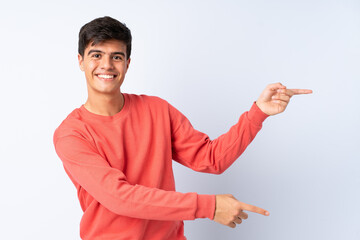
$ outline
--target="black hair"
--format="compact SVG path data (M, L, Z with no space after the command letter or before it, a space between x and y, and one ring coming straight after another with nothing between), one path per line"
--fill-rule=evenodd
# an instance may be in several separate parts
M126 45L126 58L129 59L131 52L131 44L132 38L130 29L126 27L125 23L122 23L115 19L108 16L104 16L106 17L97 18L86 24L81 28L79 33L78 52L83 58L84 56L85 47L86 48L91 42L92 46L104 41L113 39L118 40L122 42Z

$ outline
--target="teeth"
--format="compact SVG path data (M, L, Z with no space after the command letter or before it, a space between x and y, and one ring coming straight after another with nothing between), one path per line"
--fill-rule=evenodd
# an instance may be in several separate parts
M98 75L98 77L103 78L109 79L114 77L114 75Z

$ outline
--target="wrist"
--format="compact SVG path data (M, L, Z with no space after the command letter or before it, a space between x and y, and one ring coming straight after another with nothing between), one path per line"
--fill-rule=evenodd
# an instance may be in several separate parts
M247 115L249 120L256 125L261 126L265 119L269 117L269 114L267 114L263 111L262 111L259 106L255 101L252 106Z
M198 194L198 203L197 210L195 216L195 218L208 218L212 220L213 220L215 213L215 195Z
M274 115L268 111L267 111L266 107L266 103L265 103L261 101L256 101L255 103L257 107L258 107L261 112L269 116L270 116Z

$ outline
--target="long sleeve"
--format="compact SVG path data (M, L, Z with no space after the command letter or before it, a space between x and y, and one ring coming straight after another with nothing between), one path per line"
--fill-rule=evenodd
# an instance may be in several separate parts
M123 172L118 169L111 167L108 162L104 159L90 143L79 134L78 136L74 135L70 135L58 138L54 140L56 151L58 155L61 159L68 174L83 188L94 198L105 207L112 212L121 215L135 218L159 220L188 220L203 217L213 218L214 196L210 195L199 195L195 193L181 193L173 191L167 191L135 184L135 185L129 184L126 177Z
M173 130L172 137L173 159L190 168L197 171L218 174L223 172L240 156L255 137L258 132L262 127L262 123L268 116L259 109L255 103L254 103L250 110L250 111L243 113L236 124L232 126L228 132L213 140L209 139L208 135L195 130L187 118L172 106L169 103L169 109Z
M80 235L83 240L116 239L168 239L185 240L183 220L191 220L197 218L214 218L215 208L215 195L176 192L175 182L172 165L175 160L198 171L219 173L228 167L246 147L261 128L261 123L267 117L256 106L241 116L238 123L231 128L229 132L212 141L206 135L195 130L184 116L166 101L157 97L142 95L124 94L125 102L123 109L114 116L101 116L88 111L83 105L71 112L55 131L53 140L56 151L69 177L75 186L83 213L80 225Z

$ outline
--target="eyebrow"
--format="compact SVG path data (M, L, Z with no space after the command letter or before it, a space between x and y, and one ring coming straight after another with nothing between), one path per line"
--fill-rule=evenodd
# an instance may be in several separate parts
M99 50L93 49L89 51L88 54L89 55L92 53L104 53L104 52ZM111 55L121 55L125 57L125 53L121 52L112 52Z

